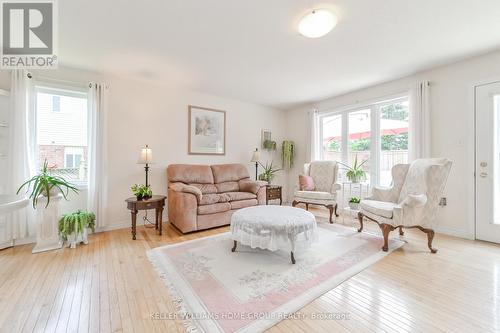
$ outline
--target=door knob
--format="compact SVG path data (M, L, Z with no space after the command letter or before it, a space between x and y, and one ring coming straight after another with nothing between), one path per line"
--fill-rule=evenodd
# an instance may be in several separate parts
M485 178L488 174L485 172L481 172L480 175L480 177Z

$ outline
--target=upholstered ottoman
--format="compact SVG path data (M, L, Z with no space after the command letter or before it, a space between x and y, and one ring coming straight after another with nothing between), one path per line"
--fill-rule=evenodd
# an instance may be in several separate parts
M275 251L279 249L290 251L292 263L295 265L294 250L306 248L317 240L316 227L316 221L313 214L302 209L286 206L268 205L270 206L257 206L245 208L237 211L232 215L230 228L234 244L231 251L235 252L238 242L251 247Z

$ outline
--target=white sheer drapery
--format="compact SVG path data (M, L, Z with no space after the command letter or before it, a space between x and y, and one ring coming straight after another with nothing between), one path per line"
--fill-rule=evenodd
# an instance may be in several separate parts
M36 115L34 110L32 81L27 71L23 70L13 70L11 73L11 89L10 94L11 98L9 119L10 127L8 161L8 179L7 188L8 194L15 194L21 184L33 176L36 172ZM36 228L33 208L30 206L13 212L11 221L13 230L12 236L13 241L35 236L36 232Z
M430 83L427 81L416 82L415 87L412 87L410 94L410 121L409 138L409 160L412 161L421 158L426 158L431 157L431 130L430 107Z
M308 153L309 161L314 161L320 159L320 151L321 147L319 135L319 126L320 128L319 119L319 114L318 110L314 109L308 112L309 122L309 136Z
M101 228L106 225L105 210L107 191L104 179L104 175L106 168L106 150L107 144L104 131L106 126L107 93L108 89L105 83L95 83L93 82L89 84L88 99L89 108L88 113L89 128L88 133L88 178L87 211L94 212L96 216L96 227Z

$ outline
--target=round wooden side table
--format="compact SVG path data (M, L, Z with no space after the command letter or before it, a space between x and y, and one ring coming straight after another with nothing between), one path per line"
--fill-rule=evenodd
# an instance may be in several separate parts
M155 209L156 214L155 225L155 229L159 231L159 235L162 235L162 215L165 203L166 196L160 195L154 195L149 199L143 200L139 200L138 201L136 197L132 197L125 200L127 204L127 209L131 210L132 228L131 226L132 239L135 240L136 238L136 222L137 214L139 210L144 210Z

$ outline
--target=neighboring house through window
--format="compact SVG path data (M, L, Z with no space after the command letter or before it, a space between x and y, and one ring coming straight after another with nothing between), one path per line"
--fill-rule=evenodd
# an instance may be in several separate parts
M367 160L363 167L367 174L367 179L371 185L389 186L392 180L391 169L395 164L408 163L409 102L407 95L397 98L378 102L344 111L321 113L319 119L320 127L319 144L320 158L324 160L337 160L351 166L357 156L358 163Z
M37 128L38 160L41 166L46 159L53 174L61 176L74 183L85 186L87 182L87 167L86 163L88 148L88 118L87 93L85 89L80 90L73 88L55 88L51 86L38 85L35 87L36 109L37 119L36 124Z

